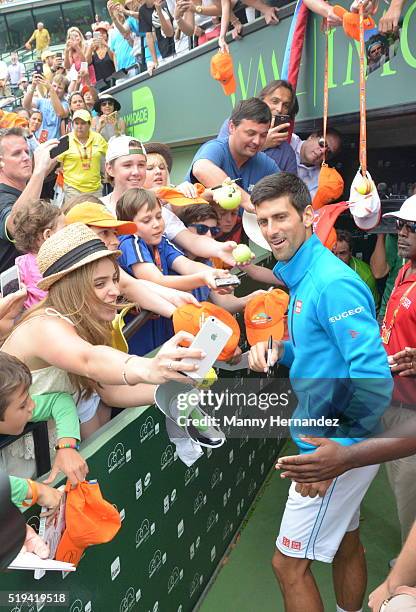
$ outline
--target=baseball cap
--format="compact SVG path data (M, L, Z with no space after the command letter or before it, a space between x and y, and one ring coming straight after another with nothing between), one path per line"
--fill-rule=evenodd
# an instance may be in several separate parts
M224 348L220 354L217 360L224 361L231 359L238 345L240 337L240 329L238 323L232 315L224 309L209 302L200 302L200 307L190 304L186 304L177 308L174 312L172 317L175 334L181 331L186 331L194 335L198 333L204 320L210 316L214 316L232 329L232 334ZM189 342L185 344L189 347Z
M313 199L312 203L314 210L316 210L323 206L331 203L337 200L342 194L344 190L344 182L342 177L336 169L323 164L320 171L318 181L318 189Z
M362 230L369 230L375 227L379 223L381 214L381 202L376 188L369 172L366 173L366 177L370 182L372 186L372 190L369 194L365 195L360 194L357 188L363 179L361 172L358 170L351 185L349 202L350 204L350 211L354 219L355 224Z
M87 482L79 482L76 488L66 487L67 494L65 512L65 518L66 528L59 543L55 556L56 560L69 562L78 565L84 551L89 546L109 542L114 538L121 526L120 516L116 508L111 504L103 499L98 482L94 481Z
M57 53L49 49L42 52L41 56L42 61L44 61L49 57L54 57L56 54Z
M243 213L242 221L244 232L253 243L269 251L272 250L269 244L264 237L257 222L257 218L256 214L247 212L245 209Z
M226 95L230 95L236 92L236 82L234 74L232 56L228 53L218 52L211 58L210 71L212 77L220 82Z
M383 214L383 217L392 217L400 219L407 221L416 221L416 195L413 195L405 200L399 210Z
M313 230L324 246L326 246L331 251L337 240L336 232L334 228L334 224L341 213L349 209L347 201L334 204L330 204L323 206L316 211L314 211Z
M92 118L90 113L85 109L79 109L74 112L72 119L73 121L78 118L85 122L87 122L91 123Z
M204 192L206 188L202 185L197 182L194 186L198 195L194 198L187 197L181 192L177 189L169 187L160 187L155 190L157 197L173 205L178 206L187 206L195 204L208 204L207 200L206 200L199 196Z
M251 346L259 342L267 341L270 336L275 340L281 340L285 334L284 316L287 310L289 302L289 295L280 289L274 289L263 294L255 296L247 302L244 313L245 324L247 340Z
M137 233L137 227L134 222L118 220L108 212L104 205L100 205L96 203L88 202L84 202L74 206L65 216L66 224L69 225L78 222L91 226L115 229L117 233L122 235L133 234Z
M111 138L108 143L108 147L106 155L106 162L108 163L120 157L126 156L134 154L138 154L146 156L146 151L141 141L126 135L116 136Z

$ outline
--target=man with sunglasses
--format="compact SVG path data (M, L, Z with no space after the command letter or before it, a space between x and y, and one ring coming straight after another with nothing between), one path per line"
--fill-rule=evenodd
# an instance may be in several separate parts
M342 146L342 138L340 134L337 130L330 128L327 131L325 140L321 131L311 133L306 140L302 141L300 137L293 133L290 143L296 155L298 175L308 187L312 200L315 195L318 188L318 180L321 167L325 155L327 161L338 154Z

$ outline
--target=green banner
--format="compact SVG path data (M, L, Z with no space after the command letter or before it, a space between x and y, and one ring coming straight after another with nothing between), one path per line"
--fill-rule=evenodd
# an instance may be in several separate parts
M134 84L121 86L113 89L121 103L124 117L130 133L144 140L158 140L169 143L182 143L214 136L237 100L253 96L271 80L280 78L282 62L291 20L290 16L281 21L278 26L268 26L246 35L242 40L231 43L230 49L234 59L237 88L236 94L229 97L224 95L221 85L211 78L209 68L210 60L216 48L215 44L207 45L207 52L199 56L200 50L190 53L187 60L177 65L172 64L150 78L138 77ZM403 8L403 26L398 56L369 76L367 82L367 105L369 110L414 103L416 99L416 0L411 0ZM341 27L331 31L329 42L329 110L331 115L341 115L359 111L359 76L358 43L346 37ZM320 29L321 19L311 13L301 66L298 89L300 108L299 121L322 117L323 100L324 36ZM376 21L385 9L382 3Z
M122 518L121 530L112 542L87 549L76 571L63 577L60 572L47 572L46 576L36 582L31 571L15 571L2 574L0 578L1 591L60 591L68 593L68 606L64 608L55 606L44 608L51 611L68 610L72 612L127 612L131 610L185 612L192 610L216 568L273 463L280 445L278 440L245 438L229 440L221 448L214 450L205 449L205 454L189 468L180 461L165 431L165 417L155 407L144 410L129 409L108 425L95 440L86 444L83 451L90 469L89 478L97 478L104 497L116 505ZM40 607L26 604L22 607L11 605L2 609L6 612L37 612ZM39 519L35 514L29 521L36 529Z

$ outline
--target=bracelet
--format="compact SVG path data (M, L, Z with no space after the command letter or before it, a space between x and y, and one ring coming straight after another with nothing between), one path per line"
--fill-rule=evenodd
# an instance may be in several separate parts
M129 361L135 357L135 355L132 355L128 357L124 364L124 368L122 372L122 378L125 385L129 386L133 386L137 383L131 383L127 380L126 373L126 367Z
M65 443L59 444L59 443L54 446L54 450L66 449L70 448L78 451L80 447L80 444L78 443Z
M22 502L22 506L26 507L30 507L36 504L37 501L39 496L39 491L37 483L30 479L27 479L27 481L31 490L32 494L32 499L31 497L30 503L24 501Z

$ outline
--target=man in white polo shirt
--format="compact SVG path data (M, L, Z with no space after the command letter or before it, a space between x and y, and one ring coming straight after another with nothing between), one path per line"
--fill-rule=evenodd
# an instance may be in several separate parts
M114 188L113 192L100 199L106 207L114 216L118 199L130 188L143 188L147 168L145 147L141 142L129 136L124 135L110 139L106 156L106 172L111 177ZM176 245L195 256L204 258L219 257L227 264L234 266L235 262L232 256L232 251L237 244L231 241L220 243L207 236L199 236L195 242L195 236L182 222L176 215L164 205L162 211L165 227L165 234L170 241L174 241Z

